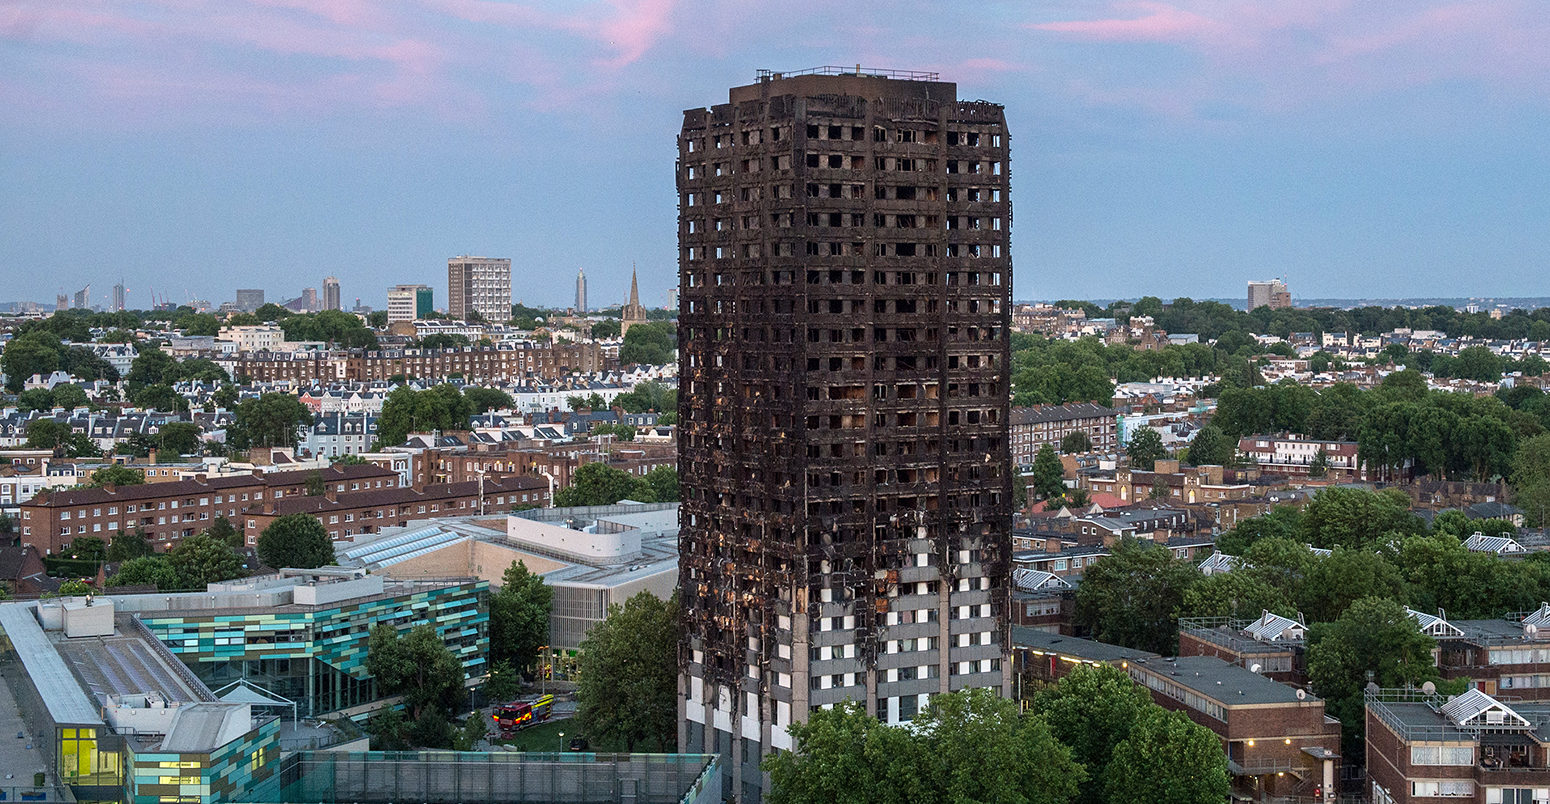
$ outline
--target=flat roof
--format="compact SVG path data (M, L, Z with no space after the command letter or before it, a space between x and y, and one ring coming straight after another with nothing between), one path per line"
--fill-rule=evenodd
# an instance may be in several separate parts
M1103 662L1148 660L1160 658L1158 654L1077 637L1073 637L1027 627L1013 625L1012 630L1013 647L1059 654L1090 661Z
M1317 703L1322 699L1305 692L1303 698L1297 698L1298 689L1275 681L1240 666L1210 656L1181 656L1181 657L1138 663L1145 672L1170 680L1199 693L1228 707L1246 705Z
M9 640L55 724L104 726L103 721L80 684L72 674L67 664L47 637L34 613L36 604L31 602L0 603L0 628Z
M161 646L149 646L143 637L117 635L110 637L93 637L72 639L55 643L58 652L75 671L80 680L99 702L105 702L108 695L123 696L160 692L169 700L187 702L206 702L216 700L209 690L194 684L157 649Z

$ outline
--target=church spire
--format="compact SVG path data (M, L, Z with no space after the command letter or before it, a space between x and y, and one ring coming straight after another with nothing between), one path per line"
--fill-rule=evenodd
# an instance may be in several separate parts
M633 307L639 307L638 288L638 284L636 274L636 269L634 263L632 263L632 279L629 300L629 304Z

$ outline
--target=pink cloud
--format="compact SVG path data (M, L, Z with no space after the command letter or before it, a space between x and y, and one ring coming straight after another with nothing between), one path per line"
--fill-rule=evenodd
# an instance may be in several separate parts
M1138 72L1130 86L1105 88L1091 97L1144 97L1154 102L1159 90L1174 91L1187 106L1220 101L1268 109L1290 110L1445 80L1471 80L1490 92L1498 88L1526 89L1542 97L1550 83L1550 53L1542 44L1550 39L1550 24L1531 0L1475 0L1471 2L1376 2L1369 0L1300 0L1288 3L1267 3L1256 0L1146 0L1113 3L1113 15L1084 20L1030 23L1028 30L1117 47L1135 43L1170 45L1199 59L1197 68L1169 74L1167 87L1157 87L1157 77ZM1123 75L1123 66L1108 71Z
M614 47L616 52L614 57L603 61L604 65L614 68L625 67L637 61L669 31L669 19L676 5L675 0L614 0L610 4L617 11L613 17L604 21L599 27L599 38Z
M1150 42L1205 41L1221 37L1229 31L1225 26L1207 17L1161 2L1140 1L1120 4L1122 9L1135 9L1143 14L1138 17L1040 23L1028 25L1031 29L1066 34L1085 39L1118 42Z

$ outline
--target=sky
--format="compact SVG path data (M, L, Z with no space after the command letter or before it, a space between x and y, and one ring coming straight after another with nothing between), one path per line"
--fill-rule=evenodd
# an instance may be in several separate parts
M587 270L591 305L623 302L634 265L645 305L664 306L676 278L675 140L684 109L726 102L728 87L753 82L756 69L793 70L829 64L939 72L963 97L1004 104L1011 135L1014 298L1242 297L1247 280L1285 277L1295 297L1550 296L1550 19L1541 0L1166 0L999 2L567 0L0 0L0 298L45 301L89 283L97 305L121 279L135 308L152 298L230 300L236 287L261 287L281 302L336 275L345 301L383 307L388 284L426 282L445 304L445 259L462 253L512 258L517 301L568 306L578 267Z

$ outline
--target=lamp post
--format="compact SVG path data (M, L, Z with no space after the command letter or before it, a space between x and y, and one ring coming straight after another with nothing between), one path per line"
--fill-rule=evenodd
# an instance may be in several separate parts
M564 748L564 742L565 732L561 731L558 734L558 742L557 753L563 752Z

